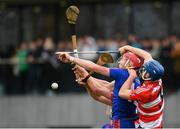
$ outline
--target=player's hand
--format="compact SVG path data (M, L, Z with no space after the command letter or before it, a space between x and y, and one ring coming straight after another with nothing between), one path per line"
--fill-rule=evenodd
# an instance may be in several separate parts
M59 60L63 62L64 63L71 63L72 62L72 58L75 58L73 57L72 57L68 54L64 52L60 53L58 55Z
M81 67L76 65L73 69L76 77L76 82L77 80L78 84L82 85L86 85L87 84L83 82L83 79L87 77L89 74L85 69Z
M82 67L76 65L75 68L76 66L76 70L80 75L80 77L84 79L85 77L89 75L88 71Z
M85 83L84 83L79 75L79 73L75 72L74 71L76 79L75 81L81 86L85 86L87 84Z
M137 75L136 71L132 69L128 69L129 75L130 77L134 79L135 77L136 79Z
M127 52L128 45L121 47L119 49L120 54L122 55L126 52Z

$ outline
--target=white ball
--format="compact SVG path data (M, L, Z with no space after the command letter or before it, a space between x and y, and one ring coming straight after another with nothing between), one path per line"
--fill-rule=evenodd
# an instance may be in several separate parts
M55 81L54 84L53 82L51 86L52 88L53 89L57 89L58 87L58 85Z

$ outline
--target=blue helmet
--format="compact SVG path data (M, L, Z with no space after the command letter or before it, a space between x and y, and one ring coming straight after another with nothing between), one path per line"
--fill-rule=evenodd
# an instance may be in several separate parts
M157 61L155 60L151 60L149 61L144 64L144 68L147 72L147 74L148 72L151 79L150 80L154 81L160 79L164 74L164 70L163 66Z

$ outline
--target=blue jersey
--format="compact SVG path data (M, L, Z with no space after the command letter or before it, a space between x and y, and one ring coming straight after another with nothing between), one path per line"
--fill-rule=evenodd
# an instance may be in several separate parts
M120 89L124 83L127 79L129 75L128 71L126 69L114 68L110 68L110 77L115 80L114 91L112 103L112 120L123 119L123 118L125 119L132 118L130 119L135 119L137 118L136 107L133 103L134 102L131 102L125 99L120 98L118 94ZM136 78L134 81L133 85L134 89L138 87L139 85L140 87L140 82L139 78Z

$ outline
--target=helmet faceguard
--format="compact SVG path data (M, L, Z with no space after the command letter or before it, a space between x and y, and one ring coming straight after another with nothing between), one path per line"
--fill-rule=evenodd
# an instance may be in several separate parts
M122 62L122 67L128 68L129 69L133 69L140 68L141 67L143 63L143 59L134 54L135 53L129 52L125 52L127 53L124 53L121 57L118 62L120 65Z
M144 67L141 67L139 70L139 76L141 76L143 80L151 80L151 79L148 73Z

